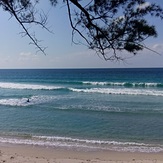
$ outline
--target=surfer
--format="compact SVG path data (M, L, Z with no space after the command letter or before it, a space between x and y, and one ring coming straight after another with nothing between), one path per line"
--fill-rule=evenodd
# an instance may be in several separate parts
M28 98L27 101L28 102L30 102Z

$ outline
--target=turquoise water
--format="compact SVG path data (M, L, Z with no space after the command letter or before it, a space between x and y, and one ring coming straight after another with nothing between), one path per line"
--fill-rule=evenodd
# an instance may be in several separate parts
M158 69L62 69L6 70L0 70L0 143L36 145L58 148L68 148L82 150L109 150L124 151L157 152L163 151L163 69ZM26 102L28 98L30 102Z

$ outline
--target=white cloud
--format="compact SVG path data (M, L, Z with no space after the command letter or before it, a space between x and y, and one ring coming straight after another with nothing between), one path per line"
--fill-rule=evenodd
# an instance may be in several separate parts
M35 55L30 52L21 52L19 55L19 56L18 60L22 62L25 61L30 61L37 60L39 58L38 55Z
M152 50L153 50L160 54L163 54L163 44L155 44L152 46Z
M22 52L18 55L21 57L28 57L32 55L31 52Z
M3 60L3 61L7 63L10 62L11 58L10 56L6 56L8 57L4 57Z
M141 10L146 8L152 4L150 2L146 2L141 4L136 8L140 10Z
M156 50L163 50L163 44L154 44L152 48Z

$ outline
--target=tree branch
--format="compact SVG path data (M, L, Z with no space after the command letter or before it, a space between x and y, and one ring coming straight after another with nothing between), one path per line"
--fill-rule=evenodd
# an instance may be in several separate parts
M42 16L40 23L39 21L35 21L34 18L34 14L33 16L34 12L33 11L29 11L31 12L29 13L32 18L32 20L28 19L28 16L27 18L22 16L19 19L19 14L24 14L22 13L25 8L23 7L22 6L19 10L15 10L11 4L7 1L6 0L4 5L3 3L4 8L8 11L9 11L12 16L14 16L14 17L21 26L24 31L25 32L21 32L24 33L24 36L28 36L29 38L29 39L33 42L29 43L35 45L38 50L39 51L40 51L44 54L46 55L45 51L46 47L41 47L39 44L39 40L36 39L36 37L31 35L28 30L25 26L24 24L29 24L33 23L41 26L48 31L51 32L45 25L47 20L47 18L44 14L44 20ZM18 12L18 15L17 13Z

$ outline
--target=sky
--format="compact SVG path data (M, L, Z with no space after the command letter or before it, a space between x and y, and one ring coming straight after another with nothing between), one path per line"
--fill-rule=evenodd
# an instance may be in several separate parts
M0 43L1 47L0 52L0 69L11 68L130 68L153 67L163 67L163 29L162 31L163 24L163 20L150 18L150 21L155 25L158 32L158 37L156 38L149 39L146 43L147 46L160 53L161 55L156 54L150 51L146 50L139 52L136 56L126 60L123 62L116 62L106 61L101 57L100 57L93 51L89 50L86 46L82 45L76 45L72 43L72 30L68 19L67 8L63 4L58 6L57 8L54 8L49 5L48 1L42 1L42 5L41 3L40 6L48 15L48 28L54 32L52 34L41 28L31 26L30 30L36 31L36 37L41 40L42 40L41 44L46 47L47 47L46 52L47 56L41 53L36 53L37 51L34 46L29 44L31 40L27 37L22 37L21 35L22 29L13 17L11 18L9 14L5 12L0 8L1 21L0 30ZM163 7L162 0L157 0L158 3ZM149 0L149 2L156 2L155 0Z

